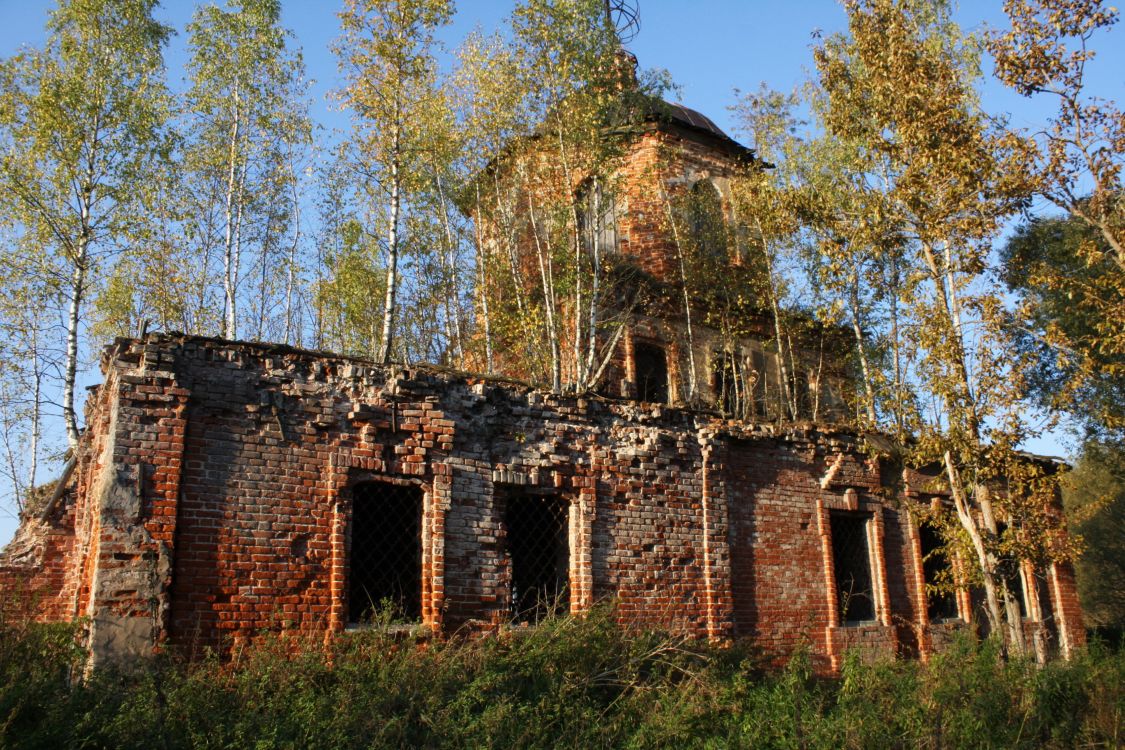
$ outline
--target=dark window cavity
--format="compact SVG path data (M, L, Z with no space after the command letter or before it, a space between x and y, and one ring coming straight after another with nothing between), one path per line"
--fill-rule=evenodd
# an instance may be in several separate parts
M568 588L570 555L569 544L569 503L566 499L550 496L515 496L508 499L504 516L507 552L509 556L511 576L511 603L513 622L537 622L552 612L569 612Z
M712 376L713 387L719 409L725 414L741 418L749 412L746 386L743 376L740 358L736 355L724 352L717 352L713 355Z
M640 401L659 403L666 403L668 399L668 370L665 352L661 347L651 344L637 342L634 348L634 359L637 387L637 396Z
M389 611L392 618L416 621L421 617L421 540L422 490L412 486L400 486L382 482L364 482L353 489L353 510L351 522L348 594L350 623L368 622L375 613Z
M755 350L752 354L752 364L754 372L753 391L754 413L760 416L768 416L767 391L767 362L765 354Z
M830 515L832 548L834 565L838 614L841 622L852 623L875 620L875 612L867 529L871 515L832 511Z
M1053 610L1051 602L1050 583L1047 571L1042 568L1036 568L1035 573L1036 593L1042 622L1048 622L1053 621Z
M1021 618L1028 619L1029 614L1022 573L1017 562L1010 566L1013 569L1005 576L1006 584L1009 590L1017 601Z
M1019 559L1009 554L1001 555L998 568L998 573L1003 582L1005 587L1017 601L1021 619L1026 619L1030 616L1026 596L1022 566ZM1018 529L1010 532L1007 522L997 522L997 535L1002 542L1006 540L1009 533L1017 533Z
M930 524L922 524L919 528L919 538L921 550L929 620L934 621L958 618L958 612L955 594L951 587L953 581L951 565L939 533Z

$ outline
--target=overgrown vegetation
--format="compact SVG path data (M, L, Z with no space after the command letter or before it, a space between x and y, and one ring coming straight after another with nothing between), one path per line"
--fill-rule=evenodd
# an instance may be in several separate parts
M162 58L174 30L158 21L156 0L61 0L47 22L47 43L0 60L0 502L24 511L49 464L79 443L80 380L107 335L161 330L289 343L402 362L428 361L523 379L556 392L615 391L611 366L623 335L642 315L684 327L685 378L663 373L644 399L699 404L698 380L719 376L711 404L732 415L792 422L818 417L821 375L845 358L854 364L844 394L854 427L892 433L908 446L907 464L942 467L942 478L916 490L950 495L954 512L928 519L983 591L990 628L1024 653L1015 559L1042 570L1079 554L1053 512L1059 473L1027 460L1020 450L1068 417L1094 437L1121 439L1125 362L1124 133L1119 105L1087 87L1086 66L1120 17L1104 0L1006 1L1006 26L979 36L958 29L950 0L846 0L847 27L813 44L814 71L802 97L760 89L736 106L740 126L765 162L745 160L725 187L665 152L648 188L623 185L630 148L669 90L666 74L634 70L609 4L600 0L519 0L495 33L475 32L446 58L439 34L456 12L452 0L347 0L336 47L351 131L340 143L315 130L298 39L282 25L282 0L228 0L224 9L203 3L187 26L186 86L172 86ZM660 196L660 232L672 235L676 268L668 279L641 279L628 246L618 244L618 220L648 211L629 191ZM983 94L986 49L997 82L1058 107L1044 127L1014 128ZM1089 540L1113 539L1112 517L1090 503L1080 526ZM719 332L723 345L696 363L696 325ZM1004 230L1022 211L1029 221L1001 255L994 252ZM777 364L770 376L741 342L756 338ZM1064 219L1033 212L1038 198L1064 212ZM762 409L771 379L777 403Z
M226 665L213 658L188 664L166 654L129 674L103 670L79 680L85 660L68 626L0 624L0 747L260 747L760 747L797 748L1120 747L1125 701L1125 652L1093 646L1071 662L1038 667L1028 660L1003 660L994 644L961 642L926 665L911 661L865 663L849 657L840 679L815 678L807 657L798 654L784 669L771 671L747 646L714 647L657 633L622 630L607 607L584 619L555 618L538 627L493 638L414 644L377 631L347 635L327 649L295 649L293 641L270 640Z

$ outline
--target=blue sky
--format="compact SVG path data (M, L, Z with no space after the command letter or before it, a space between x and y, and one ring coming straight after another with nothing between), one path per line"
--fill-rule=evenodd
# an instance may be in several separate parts
M785 91L801 83L811 65L815 32L825 35L844 29L846 18L842 7L833 0L688 0L640 0L641 32L629 46L643 67L667 68L679 88L679 100L705 114L733 135L735 128L727 108L734 102L734 89L756 90L761 82ZM294 34L303 51L309 75L313 80L313 117L328 129L347 129L347 119L325 95L338 86L336 61L328 46L338 33L336 13L341 3L316 0L283 0L283 22ZM22 45L40 46L45 38L44 23L54 3L37 0L0 0L0 56L9 57ZM1099 56L1089 68L1089 89L1095 94L1122 102L1125 82L1125 25L1120 25L1094 42ZM983 106L992 113L1009 115L1014 126L1035 128L1043 125L1050 112L1043 102L1027 101L987 78L982 89ZM451 49L477 25L487 30L496 28L511 11L509 0L459 0L455 24L442 35ZM187 0L166 0L157 16L179 31L166 58L171 86L180 88L186 38L182 32L197 3ZM966 30L979 30L986 24L1005 26L1001 0L976 0L961 3L955 17ZM1062 455L1067 451L1057 438L1048 436L1027 446L1035 452ZM15 529L15 518L0 508L0 545L5 544Z
M668 0L639 0L642 23L640 35L629 45L643 66L668 69L681 89L683 103L700 110L727 129L732 127L726 108L733 101L733 89L754 90L763 80L776 89L788 89L802 81L810 62L814 31L826 34L843 29L846 15L835 0L791 0L787 2L762 2L758 0L697 0L685 3ZM314 79L314 114L319 121L333 127L346 127L346 122L324 95L337 85L336 61L327 46L337 34L337 2L284 0L283 22L294 32L303 50L310 76ZM53 3L34 0L0 0L0 55L8 56L23 44L40 45L44 39L44 20ZM1115 39L1123 33L1117 28L1096 46L1100 56L1093 67L1092 86L1104 96L1119 98L1125 69L1125 46ZM443 36L451 48L477 24L488 30L500 24L512 7L506 0L460 0L454 25ZM1032 125L1043 120L1045 111L990 82L984 90L986 104L992 111L1012 113L1015 124ZM985 22L999 27L1005 23L1000 0L978 0L961 4L956 17L966 29L980 29ZM186 0L167 0L157 15L181 32L197 3ZM180 77L185 37L182 32L174 41L167 58L170 78L174 86Z

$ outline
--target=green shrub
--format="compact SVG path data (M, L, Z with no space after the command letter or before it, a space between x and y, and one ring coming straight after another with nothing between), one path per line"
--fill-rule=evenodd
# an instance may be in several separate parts
M838 679L817 678L808 652L797 652L783 669L766 669L745 644L717 647L664 634L621 629L607 607L583 618L557 617L537 626L483 639L418 642L414 636L380 630L342 635L327 649L301 646L282 634L267 638L231 663L212 657L190 662L164 654L125 674L105 668L83 676L86 655L76 647L75 626L0 624L0 748L178 748L511 747L856 748L1055 748L1120 746L1125 702L1125 654L1095 644L1072 660L1040 667L1023 660L1003 660L994 644L960 641L925 665L911 661L867 662L849 653Z

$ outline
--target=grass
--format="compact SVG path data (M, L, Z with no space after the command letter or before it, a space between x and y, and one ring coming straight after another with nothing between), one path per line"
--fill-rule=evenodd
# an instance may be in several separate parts
M852 655L837 680L814 677L807 656L798 653L782 671L765 670L747 646L716 647L659 633L622 630L605 607L584 618L561 617L496 638L419 644L376 631L347 634L327 649L300 650L283 637L266 640L230 664L211 658L189 662L164 654L128 673L103 670L83 677L84 657L69 626L0 622L0 748L334 748L338 747L909 748L1120 748L1125 707L1125 653L1094 644L1075 659L1040 668L1026 661L1004 661L991 643L960 642L927 665L899 660L867 664Z

